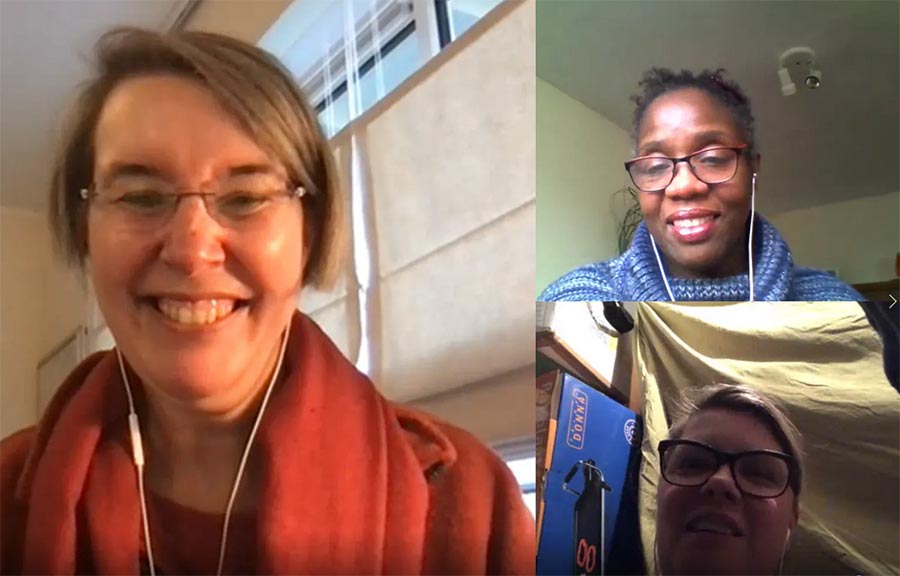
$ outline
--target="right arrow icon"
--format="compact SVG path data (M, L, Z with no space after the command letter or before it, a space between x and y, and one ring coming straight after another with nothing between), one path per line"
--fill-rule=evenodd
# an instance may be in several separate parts
M894 294L889 294L890 297L892 302L891 303L889 306L889 310L890 309L897 303L897 299L892 295Z

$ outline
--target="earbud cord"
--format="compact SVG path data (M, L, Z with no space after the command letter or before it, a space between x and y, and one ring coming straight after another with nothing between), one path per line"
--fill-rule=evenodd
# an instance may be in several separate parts
M155 576L155 566L149 532L149 527L144 485L144 457L138 420L135 410L133 398L120 351L117 346L116 351L119 367L126 391L129 405L128 421L134 461L137 469L138 483L140 498L142 520L144 536L151 576Z
M754 302L754 276L753 255L752 251L753 245L753 234L755 218L755 193L756 173L754 172L752 176L751 197L751 209L748 248L748 265L750 302Z
M780 559L778 572L778 576L782 575L783 564L785 555L786 555L787 546L791 533L789 529L784 542L782 554Z
M226 548L229 523L233 505L238 491L240 481L248 458L249 452L261 421L282 365L290 332L291 321L289 318L282 342L277 363L261 406L244 451L238 470L230 498L226 509L217 575L221 576L223 569Z
M653 250L656 257L662 278L667 292L670 300L674 303L675 299L668 282L655 241L651 233L650 238Z
M658 558L658 544L656 539L654 537L654 567L656 576L663 576L659 563Z
M753 234L755 218L755 191L756 173L752 173L751 208L748 247L748 266L749 288L749 302L755 301L753 255L752 251L753 243ZM669 299L674 302L675 299L670 287L655 241L651 233L650 236L651 243L658 265Z
M252 429L245 447L226 509L217 571L217 575L221 576L227 547L227 536L232 510L251 447L283 363L291 322L289 321L280 348L278 360ZM116 352L121 373L126 390L129 404L129 426L134 459L137 468L143 527L151 576L156 576L150 536L143 477L144 465L144 457L140 432L132 394L120 351L116 347Z

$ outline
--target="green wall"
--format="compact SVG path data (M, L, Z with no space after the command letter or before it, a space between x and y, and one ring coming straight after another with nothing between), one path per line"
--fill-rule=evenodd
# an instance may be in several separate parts
M537 205L536 228L536 294L561 275L581 265L614 257L618 254L616 218L612 214L613 194L627 183L627 176L622 164L630 155L630 145L628 133L605 118L538 77L536 83L536 128L537 148L536 175Z

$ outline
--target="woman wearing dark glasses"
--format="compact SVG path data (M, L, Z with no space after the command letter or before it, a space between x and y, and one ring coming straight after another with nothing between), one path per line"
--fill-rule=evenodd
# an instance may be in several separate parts
M776 229L755 211L755 197L760 171L760 156L756 148L753 117L748 99L736 83L723 79L722 70L696 73L655 68L647 72L640 83L643 92L633 98L636 104L632 136L635 155L624 165L636 190L643 218L627 251L617 258L575 269L549 286L538 299L546 301L589 300L800 301L860 300L860 294L828 273L794 265L789 248Z
M779 408L751 387L717 384L708 389L685 418L671 428L668 439L659 443L661 477L658 485L655 554L658 574L781 574L783 558L799 519L799 500L803 478L801 438L798 431Z

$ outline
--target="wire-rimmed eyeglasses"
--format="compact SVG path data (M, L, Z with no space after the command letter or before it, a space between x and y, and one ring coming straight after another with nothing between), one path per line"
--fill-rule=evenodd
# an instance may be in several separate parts
M774 498L784 493L796 473L796 463L793 457L781 452L770 450L756 450L733 453L719 450L703 443L690 440L677 439L661 441L658 448L660 456L662 477L669 483L677 486L694 487L703 486L725 463L729 466L736 485L741 492L748 495L764 498Z
M199 197L204 204L208 214L220 225L230 228L246 228L260 225L275 206L283 202L306 196L307 192L304 187L282 182L275 185L271 180L223 182L218 185L215 191L208 192L184 191L169 183L157 181L149 183L140 180L132 181L125 179L102 186L95 183L80 191L81 198L91 202L108 211L131 230L144 230L162 226L173 217L181 200L190 197Z
M749 147L745 144L741 146L708 148L684 157L677 158L662 156L648 156L636 158L625 162L625 168L637 188L645 192L659 192L665 190L674 179L676 163L686 162L696 178L707 184L719 184L731 180L736 173L740 154Z

